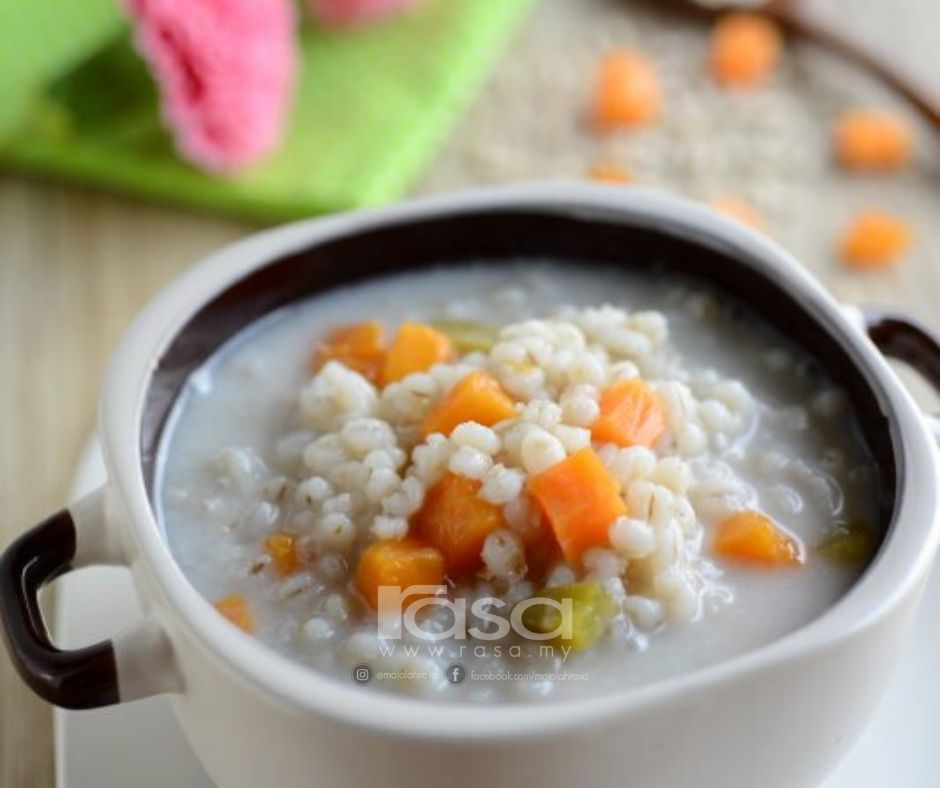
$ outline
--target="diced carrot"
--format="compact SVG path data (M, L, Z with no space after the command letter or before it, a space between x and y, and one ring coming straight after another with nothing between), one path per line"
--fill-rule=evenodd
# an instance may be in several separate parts
M573 562L578 560L584 551L590 547L609 545L608 531L617 518L628 513L617 482L594 451L585 447L529 480L527 489L545 514L566 559Z
M547 574L555 564L563 558L563 555L550 523L545 519L545 531L540 534L538 538L527 544L525 553L528 577L538 582L543 582Z
M904 167L911 161L913 149L913 133L910 125L904 117L887 111L871 110L854 110L844 114L838 119L834 133L835 155L844 168L855 170L895 171Z
M593 165L588 171L587 175L591 180L614 185L623 185L632 183L634 179L630 173L616 164L605 162L600 162Z
M719 20L712 33L710 47L710 67L714 78L720 85L743 88L753 87L767 78L776 66L783 41L779 30L771 20L758 14L738 12L727 15Z
M600 414L591 427L593 439L600 442L617 444L624 447L638 445L649 447L653 446L665 430L666 422L665 408L659 397L641 379L627 379L615 383L600 393Z
M735 514L722 521L718 526L714 537L713 548L716 553L725 558L741 562L769 566L792 566L802 563L802 551L798 542L773 523L771 519L761 513L753 511L743 511Z
M419 539L409 537L405 539L384 539L369 545L363 553L356 568L356 586L375 611L379 608L379 590L384 586L398 586L403 593L411 586L442 586L444 582L444 557L437 548ZM434 595L433 593L407 595L408 605L415 600Z
M404 322L400 326L394 341L386 356L382 374L382 384L386 385L399 380L411 374L426 371L437 363L451 361L455 355L451 343L444 334L428 324Z
M422 434L426 435L437 432L449 435L456 426L467 421L474 421L487 427L516 416L513 400L506 394L496 379L488 373L479 370L469 374L457 382L429 413L422 424Z
M756 212L754 208L744 201L736 199L721 199L712 201L711 205L715 210L752 228L763 231L766 225L762 217Z
M385 339L383 325L374 321L338 327L331 331L327 336L325 341L318 346L313 362L314 371L318 370L328 361L335 360L358 372L372 382L377 383L385 361Z
M482 566L481 551L487 536L494 531L506 526L501 508L478 497L481 482L448 473L428 491L423 504L414 521L416 533L439 549L444 557L446 572L449 577L458 578L474 573Z
M214 605L218 612L240 629L249 634L255 633L256 623L245 598L239 594L234 594L217 600Z
M661 88L657 72L647 58L636 52L621 50L606 55L600 63L592 112L592 122L600 131L649 124L657 120L661 112L662 100Z
M855 268L875 268L884 267L896 263L909 248L913 240L913 231L909 223L902 219L883 212L870 211L858 215L844 232L840 242L840 254L846 265Z
M279 533L270 536L265 540L264 549L271 558L276 575L282 578L289 576L299 570L301 566L297 550L295 537L289 534Z
M441 586L444 582L444 559L440 550L424 541L411 537L400 540L381 540L370 545L361 555L356 572L356 586L373 608L378 609L380 588L384 586L400 587L403 591L409 587L418 585ZM408 604L416 599L432 594L420 594L408 598Z

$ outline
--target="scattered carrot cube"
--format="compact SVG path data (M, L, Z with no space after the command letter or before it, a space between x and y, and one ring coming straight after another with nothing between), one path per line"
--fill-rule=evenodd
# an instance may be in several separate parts
M604 130L649 124L657 120L661 112L662 96L658 74L648 59L636 52L621 50L609 54L602 59L598 73L591 119L595 127Z
M504 518L500 507L478 498L481 482L448 473L428 491L423 504L414 521L416 533L440 550L443 555L447 575L455 579L474 573L482 566L481 551L487 536L494 531L505 526Z
M769 566L793 566L803 562L799 543L777 526L766 516L756 511L744 511L735 514L722 521L718 526L714 537L713 548L716 553L725 558L741 562Z
M842 115L837 122L834 133L835 155L844 168L855 170L895 171L904 167L911 161L913 150L913 133L910 125L905 118L887 111L869 110L855 110Z
M216 610L237 627L247 633L252 634L256 629L256 623L254 617L249 608L246 600L241 594L235 594L217 600L214 604Z
M600 397L600 414L591 427L592 436L595 441L615 444L625 447L637 445L652 447L666 429L666 410L659 397L641 379L629 379L615 383L602 391Z
M766 226L762 217L756 212L754 208L747 203L743 201L735 199L723 199L714 201L710 204L714 209L728 217L735 219L752 228L763 231Z
M326 340L318 346L313 363L314 372L331 360L335 360L358 372L372 382L377 383L385 361L385 339L383 326L375 321L337 327L328 334Z
M715 80L723 86L746 88L754 87L768 77L777 64L782 43L781 35L775 24L767 18L758 14L746 13L733 13L720 18L712 33L710 47L710 67Z
M599 182L615 185L625 185L633 182L633 178L629 172L615 164L600 162L592 166L587 173L589 179Z
M264 545L266 553L271 557L276 576L283 578L289 576L299 570L301 566L297 550L295 536L288 534L278 533L270 536L266 539Z
M380 587L400 587L403 591L411 586L421 585L438 587L444 583L444 561L440 550L414 537L401 540L385 540L374 542L363 553L356 569L356 585L363 596L374 609L378 609ZM407 598L409 603L430 593Z
M870 211L858 215L843 234L840 244L840 253L843 260L848 266L855 268L878 268L894 264L909 248L913 239L913 231L909 223L902 219L882 212Z
M478 371L469 374L457 382L429 413L422 425L422 434L426 435L437 432L449 435L456 426L467 421L473 421L488 427L515 416L514 401L507 395L496 379L486 372Z
M609 545L608 531L617 518L627 513L627 506L622 498L619 485L593 450L584 448L530 479L527 488L529 493L540 506L550 524L563 553L567 561L576 562L589 547Z
M394 341L387 353L381 377L383 385L397 381L411 374L428 370L437 363L451 361L454 357L454 351L448 337L428 324L405 322L400 326Z

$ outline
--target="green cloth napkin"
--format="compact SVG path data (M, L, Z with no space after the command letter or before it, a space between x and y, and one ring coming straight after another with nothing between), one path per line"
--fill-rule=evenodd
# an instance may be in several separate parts
M50 81L65 73L115 37L122 28L122 21L117 11L116 0L0 0L0 141L4 140L25 120L36 98Z
M0 166L78 180L143 196L268 221L274 221L377 204L401 196L423 168L483 81L534 0L434 0L418 11L372 27L357 30L327 31L307 27L302 38L301 78L288 134L280 149L260 165L235 177L223 178L202 173L178 159L158 117L155 88L113 9L101 0L0 0L0 50L20 50L23 55L6 54L1 62L20 60L13 83L4 78L0 106L10 101L10 111L0 115ZM38 36L55 26L47 13L41 28L2 24L18 16L7 4L62 7L98 5L98 16L84 19L80 36L87 58L75 66L77 42L64 42L43 60ZM49 83L49 76L59 67L65 68ZM41 77L45 87L35 92Z

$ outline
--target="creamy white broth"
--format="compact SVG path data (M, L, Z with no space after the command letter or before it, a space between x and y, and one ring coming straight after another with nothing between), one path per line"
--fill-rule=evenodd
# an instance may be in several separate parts
M455 661L475 672L569 672L568 680L541 678L498 681L471 678L457 688L436 679L375 680L369 689L410 692L438 700L503 701L569 697L633 687L708 665L773 641L818 616L845 592L865 566L825 560L813 551L840 522L876 526L876 474L843 398L813 361L768 327L694 283L661 280L609 270L521 261L512 265L456 267L401 275L336 290L284 310L243 331L191 377L173 413L161 447L157 484L159 512L172 553L193 585L211 601L236 593L248 600L257 624L256 637L284 654L347 682L353 665L366 662L377 671L432 673ZM638 627L630 617L610 628L593 649L561 659L532 656L495 655L493 643L475 655L475 641L445 642L442 653L427 652L426 644L408 637L403 645L418 646L418 657L404 653L402 643L383 653L376 643L375 617L348 588L352 567L332 554L286 580L272 577L268 569L251 572L260 552L259 538L271 513L263 486L283 473L278 464L301 427L297 394L310 380L313 349L332 327L379 318L391 333L402 320L430 320L444 317L505 324L552 315L561 305L588 306L608 303L629 310L657 310L668 320L669 350L650 362L649 376L681 374L693 381L738 380L754 399L756 411L740 434L710 434L708 451L686 459L697 483L712 477L719 462L749 491L750 504L783 525L809 549L803 567L776 569L744 567L716 559L708 553L713 524L705 521L700 540L703 557L700 606L691 621L673 617L656 627Z

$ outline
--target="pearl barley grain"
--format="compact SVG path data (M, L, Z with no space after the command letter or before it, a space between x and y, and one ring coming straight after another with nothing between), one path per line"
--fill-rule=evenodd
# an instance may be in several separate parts
M610 542L616 550L626 557L632 559L644 558L652 553L656 545L656 540L652 529L647 523L640 520L628 517L620 517L614 523L610 531Z
M377 540L387 540L391 539L398 540L403 539L408 533L409 527L407 519L403 517L393 517L381 515L377 515L370 530Z
M642 630L651 631L662 625L666 618L666 608L660 601L649 597L633 595L628 595L624 601L624 609L632 622Z
M588 396L579 395L566 398L562 402L562 408L563 418L566 423L578 427L589 427L596 421L600 413L599 405L597 400Z
M523 464L527 473L531 475L537 475L565 459L566 455L564 446L555 436L540 428L534 428L528 432L522 442L521 451Z
M517 469L509 469L498 463L489 470L484 478L482 487L478 496L483 500L498 505L506 504L518 498L525 482L525 475Z
M492 459L490 455L470 446L463 445L449 459L448 468L452 473L465 478L481 481L492 465Z
M304 636L311 645L315 647L322 647L327 644L336 636L336 628L334 624L326 618L320 617L313 617L304 624L302 630Z
M470 447L491 456L498 454L501 449L501 440L494 430L472 421L467 421L458 425L451 434L450 439L459 447Z
M486 538L481 553L484 564L494 577L502 579L510 579L521 577L525 570L524 547L519 537L511 531L503 529L490 533Z

